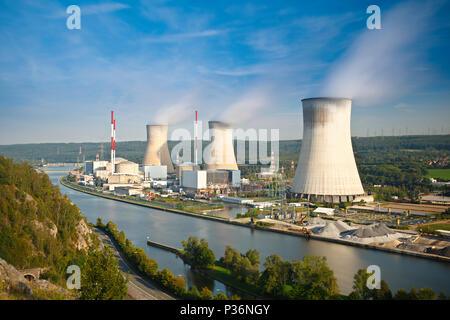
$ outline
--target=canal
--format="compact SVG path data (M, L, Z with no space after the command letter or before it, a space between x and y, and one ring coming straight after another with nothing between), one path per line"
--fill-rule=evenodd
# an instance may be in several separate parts
M325 257L337 280L341 293L347 294L352 291L353 276L359 269L366 268L370 265L378 265L381 269L381 276L388 284L393 292L401 288L408 290L412 287L430 287L438 293L442 290L448 295L450 291L450 264L411 256L406 256L316 240L309 240L299 237L241 227L182 215L101 198L76 191L62 186L58 179L66 174L62 172L51 172L52 168L48 168L47 172L54 184L59 185L61 192L68 195L90 222L95 223L98 216L105 222L113 221L136 246L143 248L148 256L157 261L160 269L167 268L177 275L182 275L186 280L188 286L195 285L199 288L206 286L215 293L224 292L229 294L234 292L220 282L208 280L196 275L176 255L157 248L147 246L146 242L147 236L155 241L182 249L181 241L193 236L206 239L217 258L223 256L227 244L243 253L250 249L257 249L260 253L262 266L267 255L276 254L287 260L300 260L307 254ZM237 213L240 209L232 209L231 214Z

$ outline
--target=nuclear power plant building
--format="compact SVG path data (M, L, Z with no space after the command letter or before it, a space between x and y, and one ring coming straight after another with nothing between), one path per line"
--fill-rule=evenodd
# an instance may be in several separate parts
M292 187L292 192L313 201L340 202L351 201L364 194L364 192L357 169L351 141L350 123L351 115L351 99L341 98L310 98L302 100L303 110L303 139L297 167Z
M143 166L167 166L167 173L175 173L174 167L172 163L168 147L167 137L168 129L168 125L147 125L147 144L143 161Z
M208 146L210 151L208 157L205 158L206 164L206 170L217 170L221 169L226 170L238 170L236 159L233 146L233 138L232 129L230 125L226 123L218 121L209 121L209 126L211 141L210 145Z

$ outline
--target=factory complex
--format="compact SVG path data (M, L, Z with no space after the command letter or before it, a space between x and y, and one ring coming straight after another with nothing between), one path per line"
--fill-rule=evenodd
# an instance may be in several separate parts
M204 163L199 163L198 158L197 131L197 111L195 126L195 150L193 162L188 162L172 161L168 145L168 124L159 123L146 125L147 142L142 162L137 163L116 156L116 121L112 110L111 115L111 160L98 159L84 162L84 175L78 175L76 183L95 186L103 191L123 195L138 195L144 198L151 198L154 190L172 194L187 194L208 199L213 195L227 196L231 194L261 190L268 184L251 182L247 178L241 178L233 145L233 130L230 124L219 121L209 121L210 142L208 146L211 152L204 156ZM312 98L303 100L303 141L298 163L292 183L284 189L294 198L302 198L307 201L336 203L343 202L369 202L373 199L364 193L352 149L350 129L351 100L343 98ZM283 168L279 171L274 160L273 149L270 168L261 168L261 172L255 173L256 181L283 181ZM292 171L295 166L292 160Z

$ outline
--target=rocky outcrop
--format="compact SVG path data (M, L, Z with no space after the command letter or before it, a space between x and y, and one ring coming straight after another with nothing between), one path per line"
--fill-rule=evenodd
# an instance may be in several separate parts
M58 232L58 228L57 227L51 220L47 218L45 223L41 222L37 220L33 220L33 223L36 229L41 230L42 230L50 235L55 239Z
M81 219L77 225L76 228L77 239L74 244L77 249L80 250L88 250L92 243L91 237L92 231L87 225L84 219Z

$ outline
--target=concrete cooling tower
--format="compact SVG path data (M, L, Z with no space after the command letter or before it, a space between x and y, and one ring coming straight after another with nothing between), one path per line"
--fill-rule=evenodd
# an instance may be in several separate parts
M168 125L147 125L147 144L145 153L143 161L143 165L151 165L158 166L163 165L167 166L167 173L175 173L174 168L169 154L167 139Z
M205 161L206 163L206 170L218 170L222 169L229 170L238 170L236 159L233 146L233 140L232 129L230 125L226 123L218 121L209 121L209 126L211 141L210 145L208 147L210 151L210 157L206 157Z
M351 112L351 99L339 98L311 98L302 100L303 108L303 120L304 124L302 145L297 168L292 188L292 192L314 201L341 202L354 200L357 195L363 195L364 192L357 169L351 142L350 124Z

